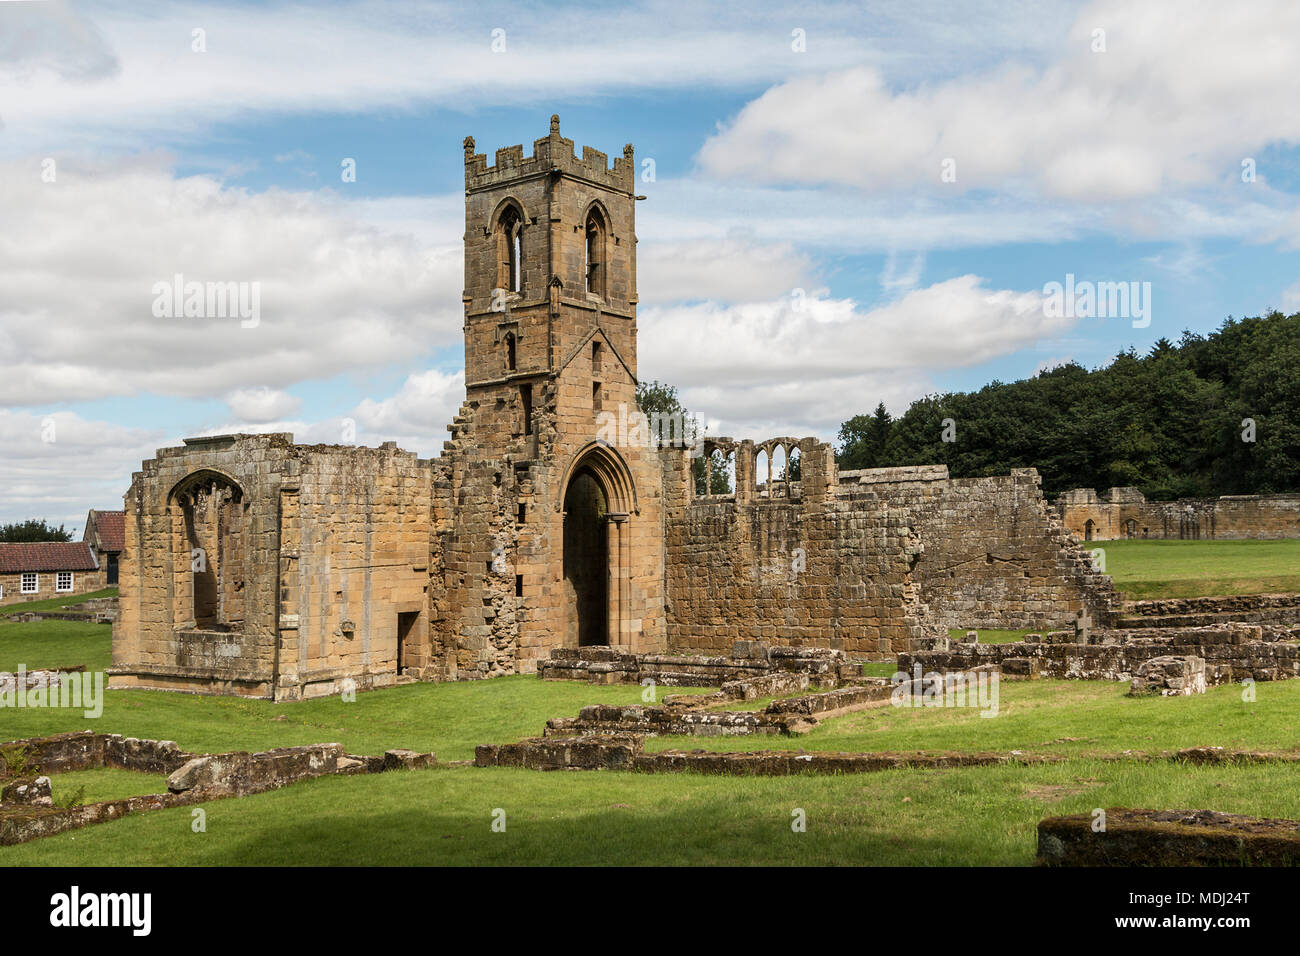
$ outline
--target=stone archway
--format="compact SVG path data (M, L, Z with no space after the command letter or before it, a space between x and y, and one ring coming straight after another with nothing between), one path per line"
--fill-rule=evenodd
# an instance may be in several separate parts
M578 453L567 470L559 505L563 512L562 560L564 589L563 627L564 646L605 645L628 645L633 641L629 616L631 593L630 585L629 524L637 510L635 489L628 465L611 445L597 440Z
M606 494L591 469L584 468L573 476L566 491L564 505L563 561L568 627L566 644L582 646L609 644L608 595L610 577L607 520L609 511Z

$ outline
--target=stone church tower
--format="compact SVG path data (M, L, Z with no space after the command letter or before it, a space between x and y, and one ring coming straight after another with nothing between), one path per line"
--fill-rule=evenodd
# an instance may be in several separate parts
M450 470L446 488L435 488L435 560L441 555L441 585L433 595L434 660L446 661L445 678L531 671L554 647L605 644L639 652L664 649L663 532L658 454L638 431L621 426L637 411L635 169L631 144L609 165L606 154L585 146L580 159L552 116L548 136L535 141L529 158L518 145L496 150L494 166L465 139L465 361L467 397L442 458Z

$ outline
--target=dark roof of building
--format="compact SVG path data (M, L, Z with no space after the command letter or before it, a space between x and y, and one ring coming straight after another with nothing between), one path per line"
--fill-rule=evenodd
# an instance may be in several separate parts
M124 548L124 534L125 512L121 510L115 511L104 511L91 509L83 539L90 540L93 526L97 539L97 547L106 552L121 552Z
M0 543L0 573L71 571L96 571L98 566L90 545L84 542L54 542Z

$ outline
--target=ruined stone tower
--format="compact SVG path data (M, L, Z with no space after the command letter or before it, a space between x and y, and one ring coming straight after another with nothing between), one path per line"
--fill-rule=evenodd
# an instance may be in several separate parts
M532 672L557 649L604 644L628 653L729 653L735 641L842 650L856 657L885 660L950 627L1052 628L1085 612L1100 622L1114 616L1114 589L1046 506L1032 468L997 477L952 479L943 465L838 472L832 447L814 438L779 437L758 441L706 436L696 447L664 440L637 410L635 170L631 145L610 166L604 153L585 147L579 159L555 118L528 158L520 145L496 150L494 166L465 139L465 398L438 459L423 459L388 442L377 448L295 444L290 434L202 436L159 451L141 466L124 498L125 537L109 685L294 699L414 680L453 680ZM727 489L713 488L714 461L733 475ZM600 667L631 657L597 652L586 657ZM698 476L691 455L707 456Z
M525 158L521 145L498 149L493 166L465 139L465 338L466 400L443 455L450 472L446 497L439 499L452 531L442 546L442 589L435 620L452 677L529 671L554 647L605 643L640 652L663 647L663 557L658 464L653 450L600 423L623 420L636 409L636 306L634 161L630 144L610 167L605 154L585 146L580 159L552 116L549 135L534 142L533 155Z

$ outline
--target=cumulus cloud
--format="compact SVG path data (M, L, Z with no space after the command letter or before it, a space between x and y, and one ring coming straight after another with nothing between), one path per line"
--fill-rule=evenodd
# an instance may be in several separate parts
M787 242L761 242L751 235L735 232L720 240L702 239L648 243L638 247L638 291L644 304L698 300L720 300L730 302L766 298L789 293L791 289L808 284L813 268L810 257Z
M460 341L462 274L458 223L441 224L445 246L432 248L410 235L383 231L358 219L345 203L328 193L250 192L228 188L209 176L176 177L157 159L60 168L55 182L41 182L37 165L17 162L0 167L0 207L6 211L0 246L0 402L13 406L151 392L167 395L216 396L252 387L283 388L291 383L372 369ZM256 289L261 312L255 326L237 317L169 317L156 314L157 286L173 284L177 275L186 283L239 283L241 291Z
M37 414L29 411L0 409L0 483L0 523L41 517L56 524L81 527L89 508L120 509L132 472L166 442L163 431L125 427L114 422L91 420L71 412Z
M227 403L232 413L241 421L251 423L264 423L296 414L301 405L301 400L281 390L262 387L238 390L227 397Z
M1027 187L1050 196L1088 202L1148 197L1163 189L1224 184L1237 173L1242 157L1267 145L1300 140L1300 115L1291 107L1300 97L1300 73L1294 69L1294 37L1300 34L1300 7L1287 0L1232 5L1192 0L1162 0L1136 4L1115 0L1099 0L1081 11L1061 41L1057 61L1038 67L1011 62L977 75L906 88L892 87L878 67L866 65L791 78L750 103L700 150L699 161L710 173L771 183L840 184L884 192L905 185L928 185L949 192L985 188L1015 191ZM956 183L940 182L941 162L955 161ZM1095 29L1105 30L1105 52L1093 52Z
M403 447L430 456L440 455L443 440L449 438L446 428L458 411L465 396L464 372L445 373L434 369L410 375L396 394L384 400L365 399L353 412L359 429L369 434L386 436L385 440L395 440Z
M911 291L896 300L866 310L850 299L812 298L793 295L767 301L726 306L713 303L652 308L642 311L639 362L643 378L664 378L679 386L686 405L705 419L716 418L723 432L748 434L763 426L794 428L795 433L832 433L843 419L856 411L864 395L898 408L927 391L931 370L974 365L1060 335L1074 323L1071 319L1046 316L1040 293L987 289L977 276L965 275Z

